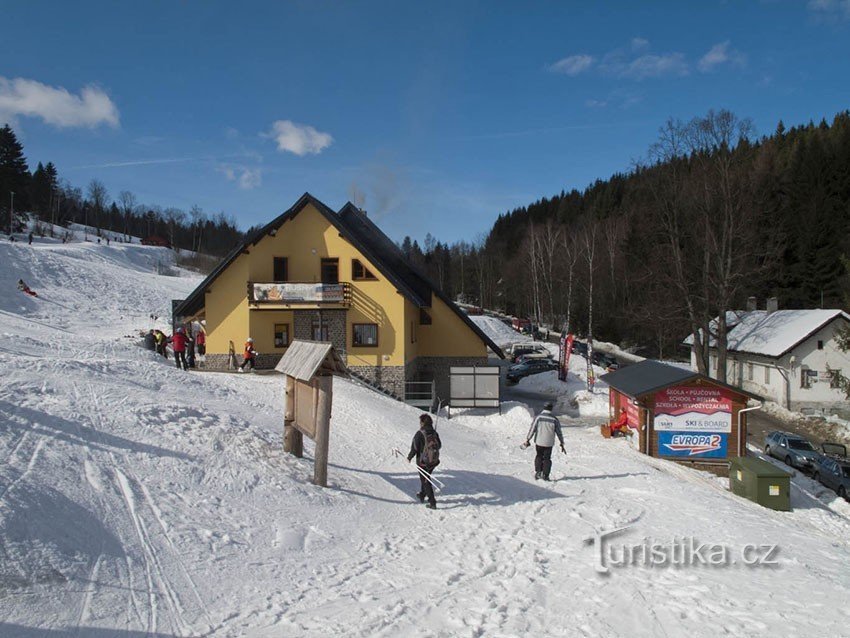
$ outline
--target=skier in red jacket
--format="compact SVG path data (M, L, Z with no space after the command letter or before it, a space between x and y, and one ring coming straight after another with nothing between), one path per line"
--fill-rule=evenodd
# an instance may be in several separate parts
M182 327L179 327L173 335L167 340L171 343L177 367L188 371L188 365L186 357L186 352L187 338Z
M621 408L621 412L618 420L610 425L611 434L612 438L619 435L624 436L632 436L632 432L628 424L628 418L626 408Z
M253 345L254 339L249 337L245 344L242 363L237 370L244 373L246 365L250 363L251 370L254 370L255 366L255 358L258 353L256 351Z

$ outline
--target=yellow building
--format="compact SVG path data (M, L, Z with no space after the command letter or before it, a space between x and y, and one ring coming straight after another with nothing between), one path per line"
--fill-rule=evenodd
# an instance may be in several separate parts
M175 308L176 317L205 319L207 336L207 367L225 369L240 361L245 341L250 336L259 355L257 368L273 368L294 338L332 342L352 372L402 398L406 381L435 381L437 396L448 399L448 372L451 365L484 365L488 359L487 347L502 358L501 350L435 285L409 265L398 247L363 212L348 202L338 213L307 193L285 212L259 230L226 257L192 294Z

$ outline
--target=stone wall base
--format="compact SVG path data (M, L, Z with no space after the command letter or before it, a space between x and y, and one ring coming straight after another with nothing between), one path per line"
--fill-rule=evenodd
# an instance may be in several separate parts
M201 369L222 370L230 369L230 355L226 354L207 354L205 363L197 366ZM256 369L273 369L281 359L282 354L261 354L256 357L255 361ZM243 359L242 355L237 354L235 357L235 362L237 366L241 365ZM200 361L196 357L196 364Z
M349 366L350 371L364 378L373 384L391 393L397 397L404 398L405 367L399 366Z

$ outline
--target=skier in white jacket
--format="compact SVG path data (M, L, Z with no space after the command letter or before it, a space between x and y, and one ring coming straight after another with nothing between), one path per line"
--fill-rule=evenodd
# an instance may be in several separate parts
M532 423L524 444L523 448L529 447L533 438L536 447L535 468L535 479L549 481L552 464L551 457L556 435L560 443L561 452L565 453L564 443L560 423L551 411L553 407L552 403L546 403L542 412L536 416Z

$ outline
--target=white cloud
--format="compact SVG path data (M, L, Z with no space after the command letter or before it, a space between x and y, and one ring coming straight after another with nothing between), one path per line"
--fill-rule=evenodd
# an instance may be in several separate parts
M577 54L561 59L550 66L549 70L555 72L565 74L571 76L575 76L588 70L594 65L594 57L584 54Z
M807 5L808 9L823 17L837 17L850 19L850 0L810 0Z
M13 119L20 116L40 118L49 124L60 127L87 127L92 128L104 124L114 127L119 126L119 114L116 106L104 91L93 85L85 86L78 96L61 87L52 87L34 80L21 78L9 79L0 76L0 119Z
M658 77L669 75L680 76L687 75L689 71L688 65L682 53L676 52L662 55L646 54L631 60L619 60L613 59L609 61L608 66L616 76L637 80Z
M245 190L251 190L258 187L262 184L262 172L260 168L250 168L242 166L232 166L224 165L217 168L223 174L227 180L236 182L239 188Z
M743 66L745 62L745 56L736 50L731 48L729 40L716 44L707 52L700 59L697 66L701 72L705 73L713 71L717 67L726 64L733 64L739 66Z
M311 126L295 123L289 120L278 120L273 123L271 132L267 135L275 140L280 151L289 152L302 157L307 154L318 154L331 145L334 140L330 134L318 131Z
M588 99L585 102L585 106L589 108L605 108L608 104L606 100Z

